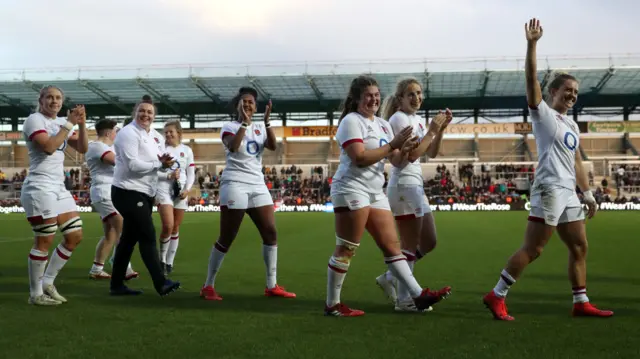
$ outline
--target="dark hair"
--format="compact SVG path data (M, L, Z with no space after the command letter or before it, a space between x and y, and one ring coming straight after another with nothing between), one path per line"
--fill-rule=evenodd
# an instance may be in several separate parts
M379 87L378 83L373 77L366 75L361 75L352 80L348 94L342 105L343 109L341 114L339 120L343 119L345 116L352 112L356 112L358 107L358 103L365 89L370 86L374 86Z
M551 91L559 89L567 80L572 80L578 82L578 80L573 76L569 74L559 72L555 74L551 82L549 83L548 88L549 96L551 96Z
M144 103L151 104L154 108L154 112L157 113L157 109L154 104L153 100L151 96L147 94L146 94L142 97L141 101L137 103L134 107L131 118L125 120L124 122L124 126L128 125L130 123L135 119L140 105Z
M232 114L237 115L237 108L240 101L243 95L248 94L253 96L257 104L258 98L258 94L257 90L251 87L241 87L231 101L230 106L231 106L230 110Z
M102 119L97 122L95 126L95 130L96 130L98 136L102 136L104 135L106 131L112 130L117 126L117 122L115 120L107 119Z

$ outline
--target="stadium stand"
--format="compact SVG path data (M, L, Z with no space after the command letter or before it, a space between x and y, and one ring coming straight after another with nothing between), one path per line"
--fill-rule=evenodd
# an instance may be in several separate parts
M58 85L66 94L65 106L86 104L90 128L99 118L112 118L121 122L130 115L134 103L144 94L150 94L158 104L159 114L153 127L160 128L166 120L179 118L185 130L183 141L193 149L197 165L198 186L192 191L191 205L217 205L218 179L224 168L224 155L219 132L223 122L231 120L227 104L240 86L252 86L259 91L259 110L269 98L274 102L272 125L276 128L279 145L276 152L267 151L263 158L265 178L278 204L323 204L328 202L331 177L337 165L340 149L333 140L341 101L352 78L361 73L372 73L380 82L383 95L390 93L399 79L411 76L422 81L425 97L422 115L432 117L437 110L448 107L454 111L454 122L448 129L438 158L424 163L425 190L433 203L519 203L525 201L536 167L536 144L532 134L524 97L523 60L518 58L493 59L406 60L357 63L252 64L247 66L183 65L137 68L97 68L0 71L0 205L6 207L19 206L19 190L29 163L21 132L23 120L34 110L38 91L46 84ZM581 81L581 96L571 113L581 129L581 151L599 202L637 202L640 191L640 159L637 149L640 145L640 57L629 56L593 58L547 58L539 63L548 65L538 75L544 87L554 71L570 72ZM90 183L83 156L67 148L65 176L68 188L73 190L79 205L90 205L87 190Z

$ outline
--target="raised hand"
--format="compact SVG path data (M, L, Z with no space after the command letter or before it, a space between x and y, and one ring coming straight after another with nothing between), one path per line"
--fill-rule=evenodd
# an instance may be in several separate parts
M270 99L267 104L265 109L264 118L264 122L265 124L269 124L270 120L270 116L272 108L272 103L271 99Z
M239 101L237 111L238 109L238 114L239 114L241 118L241 122L249 124L251 124L252 120L249 115L245 112L244 108L243 103L242 101Z
M162 155L163 156L158 155L158 160L162 163L162 167L164 168L168 168L172 166L175 162L175 160L168 154L166 153Z
M428 131L435 134L439 133L443 131L443 127L446 127L447 119L446 113L439 111L429 124Z
M447 108L445 111L445 113L446 121L441 129L442 133L452 121L453 119L453 115L451 110Z
M72 110L68 110L67 113L67 121L68 121L75 125L81 124L85 124L86 122L86 114L84 105L76 105Z
M419 143L419 138L420 137L416 136L412 138L411 138L404 143L401 149L401 151L403 155L411 152L416 148L417 148L420 142Z
M412 126L407 126L397 134L394 137L389 144L393 149L399 149L403 146L405 142L411 138L413 133L413 130Z
M530 42L536 42L541 38L543 34L543 30L538 19L534 18L533 18L529 20L528 25L526 22L525 27L526 39Z

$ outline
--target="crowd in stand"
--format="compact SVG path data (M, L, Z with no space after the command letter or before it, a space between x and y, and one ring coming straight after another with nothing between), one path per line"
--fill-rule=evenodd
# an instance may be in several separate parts
M425 192L432 204L481 203L516 204L527 200L526 191L519 190L516 181L523 178L533 182L535 167L528 165L499 165L493 166L481 165L478 174L472 163L458 166L456 177L446 165L438 165L435 176L425 181ZM330 194L331 177L326 176L324 167L315 167L308 173L294 165L290 167L263 167L263 172L267 186L271 191L275 202L287 205L300 205L323 204L331 201ZM196 173L198 186L194 187L194 192L190 198L190 205L219 205L220 172L212 173L199 168ZM78 205L90 206L89 191L91 180L88 171L83 168L65 170L65 185L73 194ZM628 193L638 192L640 184L640 167L627 165L614 168L612 172L617 188L626 188ZM19 194L20 186L26 174L26 170L14 174L10 179L0 169L0 190L7 192L14 192L12 196L0 197L0 206L19 206ZM622 203L630 201L640 203L638 195L627 196L623 192L612 200L608 180L604 178L594 193L598 202L611 202Z

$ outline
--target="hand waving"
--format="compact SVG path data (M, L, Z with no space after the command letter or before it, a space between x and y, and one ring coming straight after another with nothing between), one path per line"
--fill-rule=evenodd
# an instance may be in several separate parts
M530 19L528 24L525 24L525 29L526 37L527 41L532 42L536 42L541 38L543 34L543 30L538 19L534 18Z

